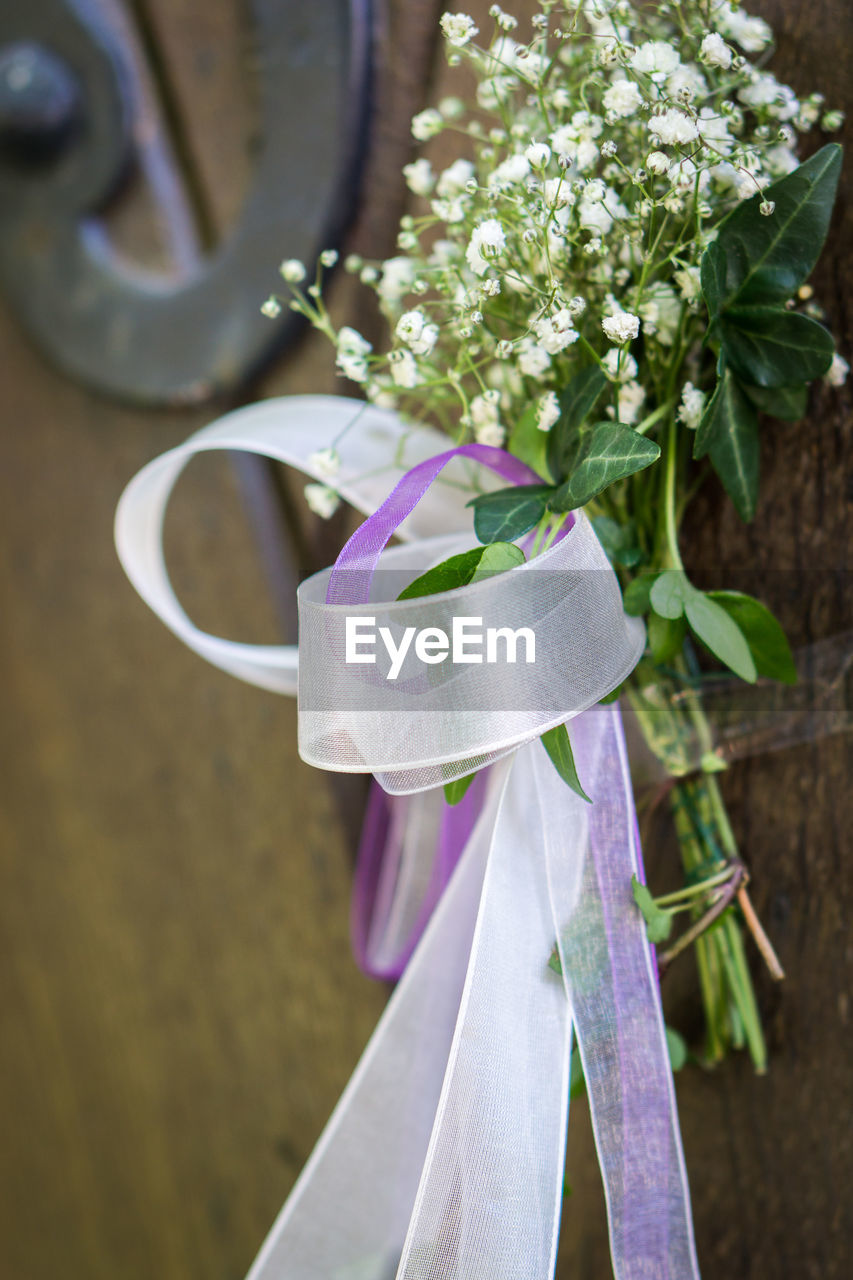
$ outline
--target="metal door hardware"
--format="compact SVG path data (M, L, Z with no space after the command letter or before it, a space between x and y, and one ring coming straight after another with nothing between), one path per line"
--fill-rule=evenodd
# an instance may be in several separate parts
M46 354L70 374L95 388L141 403L194 401L241 384L293 335L295 319L289 311L272 323L258 309L274 285L277 265L284 256L313 261L319 249L334 242L352 211L367 121L370 0L250 0L261 123L251 188L236 226L219 247L171 279L131 267L113 248L99 216L130 170L147 126L137 68L128 46L127 29L115 0L4 0L0 8L0 285L19 319Z

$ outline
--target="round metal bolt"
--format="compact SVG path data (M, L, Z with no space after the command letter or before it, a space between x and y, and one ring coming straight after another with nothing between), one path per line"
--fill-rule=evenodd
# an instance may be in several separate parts
M53 158L68 140L78 116L81 100L80 84L66 63L44 46L31 42L22 41L0 47L0 145L5 153L22 162L37 163Z

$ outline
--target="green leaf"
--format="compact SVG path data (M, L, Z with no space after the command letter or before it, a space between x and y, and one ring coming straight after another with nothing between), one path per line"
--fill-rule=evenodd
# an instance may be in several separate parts
M756 666L744 634L723 606L693 588L684 603L684 610L689 624L694 633L715 656L744 680L751 683L757 678Z
M632 616L643 616L651 610L650 596L651 590L659 575L655 573L644 573L632 580L626 588L623 594L623 606L626 613Z
M648 623L648 641L652 657L658 664L665 664L671 661L682 649L686 632L686 624L683 617L672 619L651 613Z
M496 543L486 547L481 546L453 556L433 567L412 581L400 594L398 599L402 600L437 594L445 591L457 589L483 577L508 570L525 561L524 553L512 543Z
M720 226L712 261L706 270L703 258L702 282L713 316L730 304L753 305L783 302L792 296L813 270L825 241L841 168L841 147L829 143L793 172L736 207ZM759 212L764 200L775 203L774 213L767 217Z
M535 485L515 486L480 495L468 502L468 506L474 507L474 526L476 535L480 542L487 544L499 541L513 541L534 527L545 513L548 497L553 491L552 485Z
M798 421L806 415L808 401L808 387L802 384L769 388L754 386L747 383L741 383L741 389L759 411L772 417L786 421Z
M452 781L444 785L444 792L446 803L450 806L455 806L462 800L476 776L475 772Z
M633 897L645 920L648 938L653 944L660 943L666 940L671 932L673 920L672 915L658 907L649 889L637 879L636 875L632 875L631 882Z
M714 591L708 593L710 598L724 609L745 636L758 674L790 684L797 683L797 672L785 633L777 619L760 601L743 593L731 591Z
M749 520L754 516L758 495L759 471L759 452L758 421L756 411L745 395L731 369L724 367L713 396L706 408L697 430L694 442L694 457L699 458L710 452L711 462L742 519Z
M549 433L541 431L537 426L538 406L535 400L523 412L511 432L507 448L509 452L518 458L544 478L551 478L548 467L547 456L549 441Z
M541 740L549 757L563 780L573 791L588 803L593 803L583 789L577 773L567 727L563 724L542 734Z
M672 1070L676 1072L682 1069L686 1063L688 1058L687 1044L679 1032L666 1025L665 1030L667 1046Z
M625 682L623 681L607 694L600 698L598 705L609 705L617 701L623 693L625 686Z
M776 307L751 306L731 308L723 314L720 321L720 334L723 352L734 371L747 381L760 387L773 388L809 381L824 374L831 364L835 348L833 336L821 325L810 317Z
M591 522L598 539L611 562L627 568L634 568L643 557L642 551L636 544L636 527L633 521L622 524L607 516L597 516Z
M665 619L675 620L681 617L685 610L686 602L691 595L696 594L696 590L690 583L682 570L666 570L658 575L650 590L650 603L656 614Z
M570 1068L570 1101L574 1101L583 1096L586 1090L585 1078L579 1051L576 1045L572 1049ZM564 1194L571 1194L571 1186L567 1191L564 1185Z
M616 481L643 469L656 461L660 454L660 448L656 443L638 434L632 428L617 423L603 422L581 430L570 477L555 492L549 503L552 510L559 512L569 511L580 507Z
M708 247L702 257L700 267L701 287L709 313L713 319L718 315L723 306L726 290L726 256L718 241L714 241Z
M482 548L479 562L474 571L471 578L471 583L509 570L525 562L524 552L512 542L495 542L487 545Z
M580 371L561 392L559 396L561 415L547 436L547 457L550 474L562 481L568 473L568 465L576 448L578 431L592 412L608 382L606 376L597 364Z

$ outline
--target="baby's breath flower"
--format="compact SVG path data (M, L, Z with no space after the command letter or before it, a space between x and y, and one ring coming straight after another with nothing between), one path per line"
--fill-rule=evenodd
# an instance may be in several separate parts
M613 381L628 381L634 378L638 371L638 365L633 356L622 348L618 347L613 347L606 352L602 359L602 367L609 378Z
M833 356L829 369L824 376L824 380L831 386L836 387L842 386L846 380L850 367L848 363L837 351Z
M452 120L457 119L464 115L465 111L465 104L459 97L453 96L446 96L439 101L438 106L438 110L442 117L447 120Z
M576 318L583 314L587 306L586 300L582 296L576 295L570 299L567 305L567 309L571 318Z
M343 326L338 333L336 341L337 349L336 366L343 375L356 382L365 383L368 375L367 354L372 351L372 345L350 326Z
M683 385L680 404L677 414L679 420L687 427L694 430L698 427L704 412L706 396L703 392L694 387L693 383L689 381Z
M359 272L362 268L364 264L363 259L360 254L351 253L344 259L344 270L349 273L354 274Z
M412 389L417 386L420 380L416 361L411 351L399 350L391 353L389 357L389 367L394 384L404 389Z
M680 295L687 303L691 305L697 302L701 296L701 284L699 267L689 266L682 269L676 270L674 274L674 280L679 290Z
M468 415L478 443L499 446L503 444L505 437L505 429L499 419L500 393L492 388L471 400Z
M440 133L444 127L444 120L442 116L437 110L428 108L414 116L411 123L412 134L417 141L426 141Z
M621 79L616 81L607 89L602 99L605 110L613 117L618 119L625 118L635 115L643 101L643 97L638 86L633 80Z
M627 311L617 310L613 314L602 319L602 328L607 338L612 342L619 344L636 339L640 330L640 318L636 315Z
M821 121L821 129L827 132L834 132L841 128L844 122L844 112L837 110L833 110L825 113Z
M322 484L314 483L305 484L304 492L305 498L310 510L323 519L328 519L333 515L340 505L340 498L334 489Z
M338 262L338 252L333 249L328 249L321 252L319 259L321 265L325 268L331 268Z
M546 143L533 141L527 148L524 154L530 166L536 169L541 169L546 167L551 157L551 149Z
M615 412L611 410L611 416L618 417L618 421L626 425L632 425L636 423L646 395L645 389L636 381L627 381L619 386L617 393L617 406Z
M445 12L440 19L440 27L446 39L451 46L459 48L465 46L479 31L472 17L463 13L453 13Z
M759 205L759 211L761 215L769 217L775 212L775 202L764 199Z
M331 478L337 474L340 468L340 458L336 450L332 446L311 453L307 460L308 465L312 467L324 478Z
M724 35L736 43L747 53L759 53L772 39L772 31L763 19L747 14L740 8L736 8L726 2L714 8L714 19Z
M630 65L636 71L650 75L653 81L660 83L679 65L680 55L673 45L664 41L647 41L635 50L630 59Z
M266 317L271 319L275 319L281 314L282 308L281 304L275 297L271 296L263 303L260 309L262 314Z
M653 151L647 156L646 165L648 171L655 175L660 176L667 173L671 162L669 157L664 153L660 151Z
M510 14L503 11L498 4L493 4L489 10L489 14L503 31L509 31L515 29L518 25L518 20Z
M377 286L377 291L382 301L392 307L396 306L409 292L416 275L416 269L415 264L411 258L404 256L398 256L387 259L383 265L381 278Z
M415 194L421 196L427 196L432 189L435 181L430 162L427 158L420 158L415 161L404 166L402 171L409 189Z
M471 270L480 276L484 275L493 259L502 253L506 244L504 229L497 219L492 218L476 225L473 230L466 252L466 260Z
M708 32L703 38L700 50L700 58L708 65L726 70L730 68L732 63L732 53L718 32Z
M661 145L685 144L696 140L699 136L699 132L693 119L678 109L669 109L651 119L649 123L649 130Z
M617 152L617 143L611 139L601 145L600 151L602 156L606 158L610 158L616 156Z
M554 391L548 391L538 400L536 426L541 431L548 433L559 419L561 410L557 396Z
M532 327L537 336L539 343L546 353L553 355L557 354L576 342L580 336L573 326L571 314L567 308L562 308L553 315L541 317L535 321Z
M525 337L517 344L518 356L518 366L522 374L529 377L538 378L550 367L551 359L546 349L530 337Z
M282 277L287 283L296 284L300 283L306 276L306 269L303 263L297 259L287 259L281 263L279 270Z

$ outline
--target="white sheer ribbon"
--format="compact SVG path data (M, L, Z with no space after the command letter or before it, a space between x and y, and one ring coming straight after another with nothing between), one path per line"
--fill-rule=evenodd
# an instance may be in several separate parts
M435 684L437 706L430 720L410 706L406 732L399 732L391 702L359 705L329 733L310 715L337 641L331 613L309 581L301 595L301 644L312 627L313 643L304 647L300 686L308 753L327 767L386 770L385 784L409 792L470 768L472 760L494 760L484 806L456 871L337 1109L250 1272L250 1280L445 1280L546 1280L553 1272L559 1216L572 1018L578 1033L608 1203L614 1271L619 1280L684 1280L697 1275L684 1170L656 980L641 918L631 900L630 875L642 873L618 710L591 706L630 671L643 642L614 601L615 582L584 520L549 554L570 599L574 553L589 556L573 607L559 619L560 658L541 687L527 682L500 696L495 714L484 714L489 690L475 679ZM175 478L193 453L210 448L250 449L306 469L307 455L330 442L355 408L335 399L306 397L233 413L143 470L126 490L117 513L116 544L131 581L164 621L202 656L252 683L290 693L296 663L292 650L233 645L195 630L168 585L160 542L162 515ZM337 446L345 462L338 487L362 511L375 507L396 479L386 462L399 445L408 451L400 472L446 443L433 432L405 431L392 416L369 410ZM535 737L543 729L584 712L572 725L577 753L596 804L588 807L562 783ZM402 531L415 539L469 526L459 490L434 487ZM381 586L375 603L392 627L422 602L392 604ZM537 595L537 620L546 626L561 606L552 584ZM408 576L441 550L436 546L408 548ZM481 585L485 617L490 597L518 577L516 571ZM562 960L563 982L547 966L555 940ZM460 716L458 734L442 700L450 693ZM398 569L403 553L391 552L390 570ZM405 673L404 699L418 673ZM425 853L412 841L407 857ZM497 619L507 603L494 600Z

